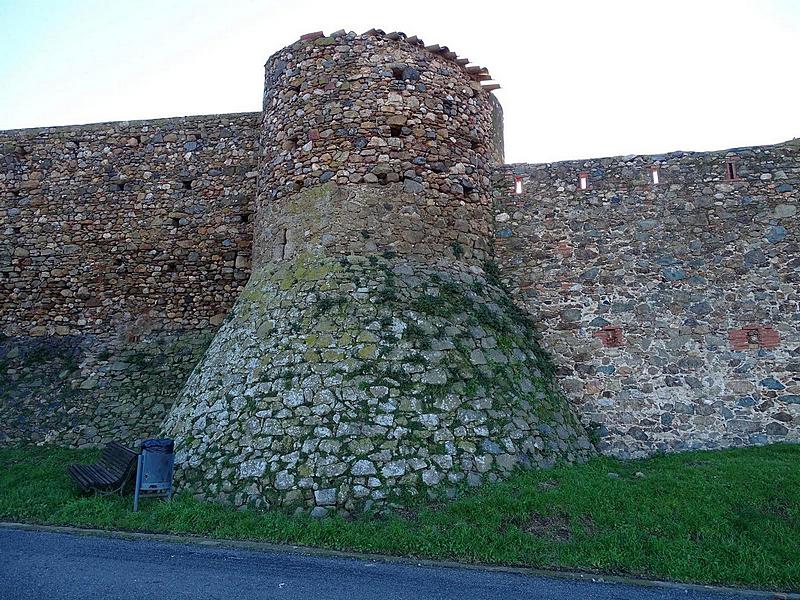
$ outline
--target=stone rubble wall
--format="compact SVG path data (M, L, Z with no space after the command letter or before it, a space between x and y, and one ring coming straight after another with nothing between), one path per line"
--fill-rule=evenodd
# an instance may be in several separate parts
M159 435L164 418L194 367L202 357L215 332L214 327L208 331L160 332L148 334L133 342L112 334L49 336L19 336L0 338L0 442L43 442L75 447L98 447L114 439L135 448L139 440Z
M415 261L377 256L322 258L307 254L269 264L256 271L165 420L165 434L176 440L176 482L200 498L236 505L295 508L320 516L332 509L349 512L419 494L455 494L459 487L499 479L518 466L547 467L557 460L581 461L594 451L579 421L555 386L549 362L537 343L528 320L503 291L476 270L437 269Z
M451 51L402 36L373 31L362 34L311 35L274 55L266 64L264 112L0 131L0 441L48 441L72 445L98 445L116 437L129 441L153 434L244 287L254 264L296 260L300 256L373 255L387 259L401 257L447 271L448 265L479 267L494 256L515 299L530 312L556 365L559 383L606 453L632 458L657 451L798 441L800 434L800 315L797 210L800 169L798 142L720 152L608 158L550 164L496 166L502 159L502 111L477 72L464 69ZM726 180L726 159L735 159L736 180ZM578 190L579 173L586 173L588 190ZM659 166L659 184L652 185L651 167ZM521 179L523 194L514 194L515 176Z
M258 112L9 131L0 132L0 423L0 440L53 441L68 444L100 444L118 437L128 442L157 433L159 422L249 277L257 168Z
M276 53L267 61L263 107L258 217L254 247L256 267L271 260L288 259L303 251L331 254L360 254L385 250L422 259L445 258L480 263L488 258L491 224L490 168L502 160L502 113L498 101L449 53L437 53L404 37L373 31L359 35L341 32L325 37L308 36ZM407 191L403 202L385 202L386 186ZM340 191L315 200L321 185Z
M502 290L487 280L481 267L489 257L492 216L490 167L502 157L495 145L500 124L492 94L454 59L398 35L372 31L362 35L340 32L327 37L306 36L267 61L252 277L165 420L164 434L176 440L176 482L199 497L238 505L283 506L322 515L331 509L348 512L426 492L433 497L504 476L517 466L541 466L583 459L594 451L581 424L559 392L529 323Z
M502 274L518 302L531 312L555 361L559 381L585 423L594 429L604 452L625 457L641 456L655 451L747 445L800 440L800 258L797 198L800 193L800 144L796 141L780 145L704 153L677 152L661 156L635 156L535 165L507 165L497 170L494 179L497 208L495 250ZM737 179L726 181L726 159L734 159ZM588 175L588 190L579 189L579 174ZM659 166L659 184L652 184L651 167ZM521 178L523 193L515 195L515 177Z
M146 315L165 329L202 329L220 322L248 279L252 236L252 215L257 171L257 113L246 113L0 132L0 322L0 329L7 335L81 335L128 327L127 323Z

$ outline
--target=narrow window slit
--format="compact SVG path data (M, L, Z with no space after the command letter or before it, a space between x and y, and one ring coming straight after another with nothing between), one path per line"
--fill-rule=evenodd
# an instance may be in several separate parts
M279 244L280 248L279 250L280 254L280 258L287 258L287 254L288 238L287 240L288 229L284 228L281 233L279 237Z
M651 171L652 181L653 184L655 185L659 184L660 179L659 168L654 166Z
M584 172L579 174L579 186L581 190L586 190L588 187L588 178L589 176L587 172Z
M735 163L734 159L726 159L726 179L733 180L737 179L737 175Z
M522 194L523 190L523 186L522 179L521 177L515 177L515 194L519 195Z

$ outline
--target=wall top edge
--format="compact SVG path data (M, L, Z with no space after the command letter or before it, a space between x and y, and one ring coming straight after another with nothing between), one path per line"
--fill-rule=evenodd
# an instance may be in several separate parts
M741 156L771 150L781 150L800 151L800 138L793 138L782 142L770 144L738 147L705 151L673 151L657 154L636 154L586 158L534 163L526 163L522 162L499 164L494 167L494 171L504 171L510 173L522 173L531 168L574 167L589 166L597 162L634 165L650 165L706 156L731 157ZM262 115L261 110L252 112L218 113L165 117L135 120L106 121L93 123L35 127L0 130L0 139L29 138L38 135L74 131L97 131L111 127L120 128L129 128L187 123L199 120L233 120L249 118L257 120Z
M127 127L158 126L166 124L188 122L193 120L238 119L250 117L256 120L261 114L261 110L252 112L220 113L164 117L150 119L111 121L82 124L74 124L51 126L41 126L4 130L0 130L0 138L26 137L43 133L56 133L62 131L72 131L76 130L89 131L101 130L110 127Z
M381 29L373 28L363 33L349 32L342 29L327 35L323 31L319 31L303 35L293 43L274 53L267 60L267 65L286 51L294 49L306 44L322 46L326 46L335 43L348 44L354 41L369 38L381 40L390 40L424 50L433 55L445 59L464 72L469 79L480 84L484 91L491 92L501 87L497 83L490 83L492 78L487 68L475 64L467 58L461 57L447 46L441 46L437 44L427 44L415 34L410 36L403 32L395 31L387 33Z
M674 151L658 154L637 154L575 159L536 163L508 163L496 166L495 169L513 173L522 172L529 168L573 167L589 166L597 162L634 165L652 165L685 159L716 156L721 158L726 157L734 158L770 150L787 150L800 152L800 138L795 138L774 144L747 146L716 150L704 151Z

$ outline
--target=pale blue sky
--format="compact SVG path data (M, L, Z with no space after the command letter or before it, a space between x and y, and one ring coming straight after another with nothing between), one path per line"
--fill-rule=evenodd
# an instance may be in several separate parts
M536 162L623 154L712 149L777 142L800 136L800 0L553 1L421 1L204 0L0 0L0 129L259 110L264 61L271 54L309 31L346 29L362 32L373 27L419 35L428 43L440 43L488 68L503 88L496 93L505 108L507 161Z

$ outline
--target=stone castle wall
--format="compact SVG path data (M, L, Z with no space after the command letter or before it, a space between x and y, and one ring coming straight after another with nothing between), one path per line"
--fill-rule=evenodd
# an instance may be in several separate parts
M495 247L503 278L541 327L543 342L558 364L558 379L586 424L595 423L603 451L621 456L639 456L658 450L739 446L800 439L800 255L797 206L800 189L800 144L795 143L718 152L626 157L536 165L506 165L494 173L497 206ZM733 160L736 178L728 181L727 160ZM521 179L522 194L515 194L515 176ZM587 190L579 189L582 172L588 179ZM652 168L658 167L659 183L653 185Z
M629 457L664 450L798 440L800 410L797 205L800 168L797 143L711 153L615 158L536 165L491 165L502 158L502 110L480 82L485 70L466 70L449 50L374 31L361 34L312 35L274 55L267 64L264 113L221 115L0 132L0 438L95 446L118 436L127 441L159 433L160 423L250 277L254 230L256 265L285 260L301 265L307 256L354 254L407 258L425 273L432 263L460 263L457 280L494 257L514 298L531 313L558 368L558 381L585 424L593 426L603 452ZM726 181L726 158L735 158L736 180ZM588 190L579 190L578 174L587 173ZM658 165L660 182L652 185L651 166ZM367 292L345 290L357 302ZM515 177L521 178L522 194L514 194ZM332 292L326 304L342 300Z
M351 511L417 494L455 494L460 486L496 480L518 466L547 467L559 460L581 461L595 452L581 424L555 384L548 359L540 349L527 319L496 284L480 273L438 268L412 260L402 261L377 255L319 258L307 254L267 264L254 274L164 421L166 435L176 440L176 483L198 497L239 506L302 508L318 516L332 509Z
M258 146L257 113L181 118L0 132L0 404L0 437L82 444L100 443L119 436L127 441L157 433L164 414L249 277Z
M132 321L146 316L167 329L201 329L220 322L248 278L252 238L252 216L257 172L257 113L0 132L0 228L0 329L7 335L78 335L128 328Z

